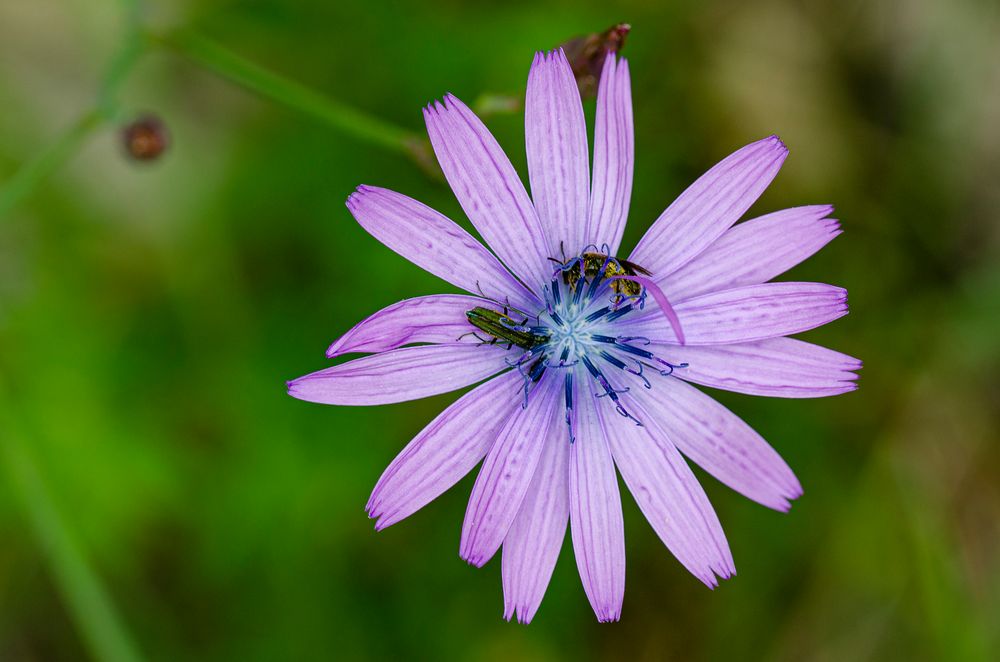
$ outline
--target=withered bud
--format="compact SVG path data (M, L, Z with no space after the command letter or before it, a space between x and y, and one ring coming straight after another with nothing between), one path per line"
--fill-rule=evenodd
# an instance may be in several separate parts
M129 123L122 131L122 138L126 152L132 158L139 161L151 161L157 159L167 149L169 142L169 136L165 125L159 118L153 115L144 115Z
M625 39L632 27L626 23L621 23L613 26L600 33L593 33L573 38L561 45L575 75L582 98L595 98L607 51L617 53L624 47Z

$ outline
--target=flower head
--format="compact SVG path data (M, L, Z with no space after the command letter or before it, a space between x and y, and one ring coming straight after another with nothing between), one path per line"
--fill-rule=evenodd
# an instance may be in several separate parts
M737 491L766 506L785 512L802 492L798 480L777 453L747 424L689 383L751 394L796 398L834 395L855 389L859 360L789 337L832 321L847 313L845 290L820 283L767 282L811 255L841 232L827 205L788 209L736 224L775 176L788 151L775 135L743 147L704 174L661 214L626 259L619 252L631 194L634 145L629 74L626 60L606 57L598 91L592 174L584 114L573 73L562 51L537 55L530 70L526 99L526 140L531 197L493 136L465 104L450 95L424 109L429 136L442 169L463 209L492 252L455 223L417 201L385 189L361 185L346 204L359 223L389 248L469 294L432 295L400 301L359 323L329 347L328 357L358 352L371 354L293 380L288 393L303 400L340 405L375 405L421 398L479 383L428 424L392 462L376 485L366 508L379 530L402 520L444 492L482 461L463 524L459 555L481 567L501 548L505 617L530 622L541 601L569 525L580 577L599 621L618 620L624 592L625 554L617 469L659 538L690 572L710 587L736 570L717 516L682 454Z

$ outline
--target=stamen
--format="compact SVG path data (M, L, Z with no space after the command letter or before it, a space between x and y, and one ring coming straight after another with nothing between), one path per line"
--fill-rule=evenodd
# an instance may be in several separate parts
M565 402L565 420L568 431L570 444L575 442L574 426L573 391L573 371L567 371L564 382Z
M646 389L651 389L652 386L648 379L643 375L643 368L644 364L640 361L636 361L636 365L638 366L638 370L636 371L626 367L626 371L634 374L642 380Z
M529 376L532 382L538 382L547 366L544 354L532 365Z
M617 344L618 349L622 350L622 351L649 359L657 359L652 352L626 344Z
M592 313L586 317L584 321L589 323L595 321L600 318L609 313L612 309L608 306L604 307Z
M581 360L587 368L590 373L598 382L604 390L604 394L615 403L618 413L636 422L637 425L642 426L640 421L627 412L621 403L618 394L622 392L627 392L627 388L620 391L614 389L603 374L586 355L582 355ZM596 397L603 397L599 393Z
M637 369L631 368L622 360L607 352L602 350L601 355L606 361L628 373L632 374L640 378L647 389L652 388L650 381L643 375L643 363L636 360Z
M625 370L627 365L622 361L616 357L612 355L606 351L601 351L600 353L602 357L608 362L620 369Z
M581 276L583 272L583 259L581 255L563 263L554 271L552 276L553 280L557 279L560 275L570 271L579 264L581 271Z
M686 368L690 365L687 362L679 364L672 364L664 360L654 356L654 360L659 363L667 366L667 369L658 371L661 376L671 376L675 369L680 368Z
M614 276L608 280L630 280L638 283L653 296L661 311L667 319L680 345L685 345L685 337L680 322L679 318L662 289L651 279L644 276L634 275L628 275L624 276Z
M609 314L607 316L605 321L610 322L615 320L623 316L634 309L632 304L627 305L614 310Z
M617 265L617 261L610 257L606 257L600 269L590 285L587 296L588 300L593 299L598 289L599 285L602 281L606 273L607 268L610 263L614 261Z
M522 404L522 409L526 409L528 405L529 389L530 385L539 381L546 367L545 356L543 353L531 366L527 375L523 371L519 365L518 368L519 372L524 379L524 396Z
M516 369L523 380L523 407L527 407L536 384L542 381L547 370L565 370L563 381L565 417L570 443L575 443L576 408L576 365L582 362L588 373L579 373L588 383L591 378L599 387L592 396L612 401L617 413L641 426L642 422L627 409L620 395L629 391L629 386L615 387L597 364L599 360L638 378L646 390L653 387L644 370L648 368L666 376L685 364L673 364L654 355L647 346L651 344L650 337L615 335L615 321L643 307L647 294L652 295L682 345L684 337L676 314L660 288L651 280L642 276L620 274L646 273L641 268L616 258L606 243L599 249L591 243L576 257L561 262L550 257L559 267L552 272L551 282L543 285L544 308L533 316L494 300L504 311L470 311L470 321L485 332L485 337L474 334L482 342L520 347L524 352L515 359L505 356L505 364ZM631 280L642 287L619 287L612 284L617 280ZM599 300L609 294L608 304Z
M584 287L582 287L588 283L583 273L583 266L581 262L581 275L579 279L575 285L573 303L576 306L578 306L582 298Z
M543 297L545 304L545 311L551 315L554 311L554 306L552 302L553 297L550 297L551 290L548 285L543 285Z
M629 387L625 387L620 389L616 389L612 388L604 393L596 394L595 393L595 397L598 398L613 396L620 394L629 392ZM613 400L618 401L617 398L612 397Z

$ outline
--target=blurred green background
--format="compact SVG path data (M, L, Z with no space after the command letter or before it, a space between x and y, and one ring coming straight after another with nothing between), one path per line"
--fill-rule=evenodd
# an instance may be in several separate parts
M1000 249L1000 5L990 0L851 2L510 2L473 7L463 2L198 1L131 3L44 0L0 3L0 649L2 660L50 660L579 659L951 660L1000 659ZM806 493L785 516L751 503L699 472L728 534L740 575L709 592L675 562L625 496L628 575L622 622L599 626L590 611L567 543L535 623L527 627L503 622L498 558L478 571L457 558L460 527L473 475L412 518L376 535L362 508L383 467L453 395L379 408L333 408L287 398L283 380L322 368L326 345L362 317L398 299L450 289L381 246L355 224L342 203L356 185L367 182L404 192L467 224L449 190L411 160L388 129L363 134L346 126L338 101L422 138L421 105L450 91L471 103L486 93L520 95L533 52L621 21L633 24L624 53L631 62L637 139L636 176L626 246L631 246L670 200L707 167L739 146L777 131L792 150L782 172L753 212L809 203L834 202L846 233L788 278L843 284L852 294L852 315L805 337L865 359L860 391L829 400L789 401L713 393L767 437L797 472ZM156 162L136 163L122 153L120 127L142 110L159 114L171 132L171 148ZM524 175L523 115L507 113L486 120ZM229 51L284 78L223 79L241 71Z

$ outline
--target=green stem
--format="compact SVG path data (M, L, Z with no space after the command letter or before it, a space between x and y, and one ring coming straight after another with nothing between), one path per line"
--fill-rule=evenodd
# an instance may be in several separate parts
M54 503L52 497L40 475L29 450L19 437L13 423L13 409L8 402L0 401L0 420L4 438L0 452L9 477L9 485L20 501L29 527L36 538L58 589L93 659L126 662L141 660L134 644L127 634L106 591L79 548Z
M317 92L297 82L268 70L236 54L211 40L191 32L181 31L162 35L152 35L151 39L165 45L219 75L260 95L312 116L356 137L412 156L413 145L420 142L421 137L410 131L369 115L330 97Z
M106 69L95 107L82 115L46 149L22 165L11 178L0 186L0 219L4 216L48 177L66 160L71 157L87 137L104 122L117 122L120 111L116 98L118 91L135 62L142 54L146 46L139 22L140 7L137 0L122 0L124 23L122 42Z
M54 143L21 166L0 188L0 218L2 218L37 186L71 156L90 134L101 124L102 114L98 109L84 114L57 139Z

